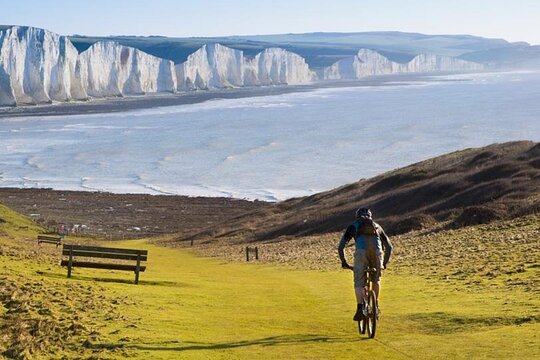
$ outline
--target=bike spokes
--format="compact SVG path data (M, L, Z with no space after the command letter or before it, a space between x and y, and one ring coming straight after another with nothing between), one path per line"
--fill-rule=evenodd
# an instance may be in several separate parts
M364 311L362 311L362 316L361 316L359 321L358 322L359 333L361 334L365 334L366 333L367 325L367 318L364 313Z
M369 338L374 338L376 330L377 316L378 309L377 308L377 303L374 291L370 291L368 295L367 308L368 306L367 317L367 330Z

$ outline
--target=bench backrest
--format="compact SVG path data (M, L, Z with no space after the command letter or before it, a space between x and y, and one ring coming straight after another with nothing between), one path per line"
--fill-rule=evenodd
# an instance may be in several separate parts
M40 240L62 240L63 236L59 235L43 234L38 234L37 239Z
M147 261L148 250L127 249L102 247L65 244L63 246L63 255L76 257L102 258L107 259L112 259L140 261Z

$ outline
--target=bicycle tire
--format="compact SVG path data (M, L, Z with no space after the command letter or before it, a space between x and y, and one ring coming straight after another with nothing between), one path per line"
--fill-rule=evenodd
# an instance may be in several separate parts
M370 339L375 337L377 321L377 309L378 305L376 299L374 291L370 291L368 295L367 304L368 304L367 325L367 332Z
M361 334L362 335L366 333L367 323L367 317L365 317L362 313L362 315L359 321L358 320L358 324L359 334Z

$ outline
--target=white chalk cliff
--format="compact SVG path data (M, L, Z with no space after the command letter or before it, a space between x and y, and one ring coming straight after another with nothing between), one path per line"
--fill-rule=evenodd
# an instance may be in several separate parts
M284 84L291 85L297 85L312 82L317 80L316 74L310 70L308 65L302 57L296 54L280 48L269 48L258 54L252 59L246 59L244 65L244 83L246 86L261 85L280 85Z
M78 53L76 49L67 38L42 29L16 26L0 32L0 105L36 104L49 103L53 101L65 101L74 99L78 100L86 98L86 93L75 75Z
M324 78L333 80L342 79L357 79L368 76L402 73L424 73L447 72L468 72L481 71L485 67L481 64L467 61L452 57L427 54L420 54L407 63L399 63L390 60L376 51L361 48L355 56L340 60L324 70Z
M280 48L268 48L253 57L244 56L243 52L218 44L207 44L189 56L184 63L175 65L171 61L153 56L134 48L123 46L115 42L97 42L80 55L68 38L45 30L31 27L14 26L0 32L0 106L9 106L50 103L54 101L84 100L93 97L102 97L146 94L150 93L216 89L250 86L295 85L309 83L318 80L316 75L301 56ZM357 79L367 76L400 73L468 72L483 70L483 65L450 57L421 54L406 63L394 62L373 50L361 49L355 56L340 60L324 70L324 79Z
M69 39L46 30L30 27L15 26L0 32L0 106L28 105L50 103L54 101L84 100L90 97L97 97L135 95L159 92L175 92L177 86L173 62L150 55L134 48L126 47L114 42L98 42L79 55Z
M194 90L239 87L244 85L243 78L243 52L229 48L219 44L209 44L205 45L194 53L188 56L186 62L176 65L176 75L178 83L178 90Z
M152 56L134 48L123 46L115 42L97 42L79 55L69 39L43 29L16 26L0 32L0 106L9 106L50 103L56 101L84 100L90 98L182 91L265 85L303 84L316 80L316 75L299 55L277 48L266 49L252 58L244 57L243 52L217 44L206 45L188 57L187 61L175 66L171 61Z
M127 95L139 95L160 92L174 92L176 88L176 79L173 62L150 55L134 48L123 46L115 42L97 42L79 55L78 64L76 73L88 95L94 97L120 96Z
M316 80L316 75L309 67L303 58L298 55L280 48L269 48L258 54L252 59L245 57L242 51L229 48L219 44L209 44L204 46L189 56L185 63L176 65L176 72L178 84L178 90L204 90L222 88L230 88L248 86L273 85L292 85L309 83Z

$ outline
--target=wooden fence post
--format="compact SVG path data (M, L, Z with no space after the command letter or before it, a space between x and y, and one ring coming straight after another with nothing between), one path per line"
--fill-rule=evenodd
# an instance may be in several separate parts
M259 258L258 247L251 248L248 246L247 245L245 250L246 252L246 261L249 262L249 255L250 253L254 253L255 255L255 259L258 260L259 260Z

